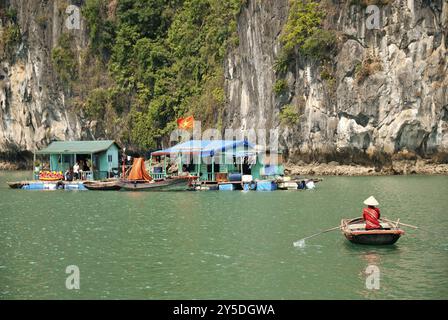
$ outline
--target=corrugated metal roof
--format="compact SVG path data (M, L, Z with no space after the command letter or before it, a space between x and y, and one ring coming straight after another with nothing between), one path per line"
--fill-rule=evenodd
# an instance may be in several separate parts
M202 156L210 156L216 153L232 149L234 153L236 152L235 148L240 147L244 147L250 150L256 146L247 141L243 140L191 140L178 144L170 148L153 152L152 155L156 156L159 155L165 155L173 153L197 153L201 152Z
M86 154L95 153L107 150L112 144L116 144L114 140L99 140L95 141L56 141L52 142L49 146L44 149L37 151L36 154L75 154L73 153L82 154Z

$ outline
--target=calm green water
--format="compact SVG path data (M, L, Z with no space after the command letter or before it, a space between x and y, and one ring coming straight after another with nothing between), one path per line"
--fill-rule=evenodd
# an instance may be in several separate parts
M448 241L446 233L448 226L448 177L329 177L319 184L317 190L304 192L282 191L268 193L250 192L168 192L152 193L73 191L25 191L9 189L4 181L21 179L27 174L22 172L0 172L0 299L98 299L107 298L160 299L371 299L448 298ZM372 194L380 201L383 215L427 228L432 232L426 232L410 229L393 247L368 247L349 244L337 230L307 241L305 248L294 248L292 243L302 237L338 225L342 217L353 217L360 214L363 200ZM370 264L379 266L380 272L380 290L367 290L365 269ZM70 264L80 268L80 290L66 290L66 270Z

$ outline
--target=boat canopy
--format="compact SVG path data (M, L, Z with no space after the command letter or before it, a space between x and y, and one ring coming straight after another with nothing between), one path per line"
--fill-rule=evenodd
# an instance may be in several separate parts
M128 175L127 180L136 181L148 181L152 180L151 176L148 173L145 167L144 158L134 158L133 164L131 170Z
M242 157L254 155L256 154L255 145L245 140L190 140L166 149L153 152L151 155L154 156L178 154L201 154L202 157L208 157L213 156L218 153L230 154L237 157Z

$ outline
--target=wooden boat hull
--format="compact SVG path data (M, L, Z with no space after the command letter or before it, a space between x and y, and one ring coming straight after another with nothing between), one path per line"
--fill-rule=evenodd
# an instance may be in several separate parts
M398 240L404 232L396 224L387 222L381 222L383 229L373 230L366 230L364 227L365 223L362 218L354 219L353 220L343 219L340 227L346 239L353 243L357 244L370 245L391 245L397 242Z
M13 189L21 189L23 186L28 184L28 182L21 181L17 181L15 182L7 182L8 186Z
M120 190L121 188L121 184L120 186L119 181L87 181L82 184L89 190L108 191L113 191Z
M359 235L345 235L347 239L348 240L353 243L357 244L372 245L391 245L397 242L397 241L401 236L401 234L384 234L380 235L361 234Z
M153 182L143 182L143 183L128 181L120 181L119 184L123 190L130 191L182 191L187 190L188 185L190 184L190 180L187 178L181 177L183 178L171 178Z

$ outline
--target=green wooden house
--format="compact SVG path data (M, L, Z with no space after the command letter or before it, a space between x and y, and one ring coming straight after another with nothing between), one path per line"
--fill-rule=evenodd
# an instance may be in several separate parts
M78 163L83 173L83 179L98 180L110 177L117 173L119 169L119 147L115 141L111 140L99 140L97 141L55 141L42 150L35 152L35 157L46 158L47 162L47 168L51 171L60 171L64 172L73 167L75 163Z

